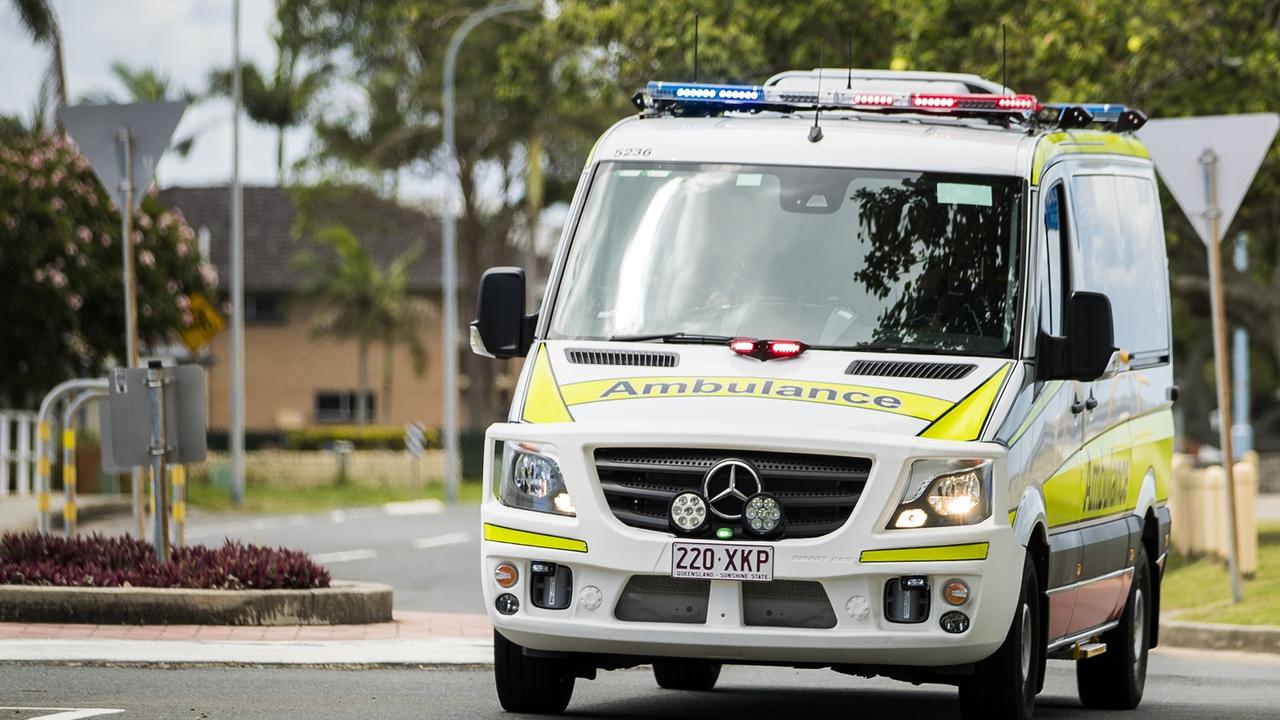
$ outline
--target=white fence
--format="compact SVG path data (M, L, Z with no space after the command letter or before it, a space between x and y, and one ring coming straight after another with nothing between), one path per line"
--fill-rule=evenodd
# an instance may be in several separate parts
M28 411L0 410L0 497L12 495L27 496L31 494L32 488L31 482L35 471L36 461L35 443L36 435L36 413Z

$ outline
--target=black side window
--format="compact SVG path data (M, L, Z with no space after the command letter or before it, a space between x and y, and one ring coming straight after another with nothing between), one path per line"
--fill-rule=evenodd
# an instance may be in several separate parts
M1041 266L1045 279L1041 286L1040 311L1040 327L1047 334L1058 336L1063 334L1063 317L1070 276L1067 270L1065 250L1069 247L1065 185L1060 182L1052 187L1045 196L1043 238L1043 259Z
M1149 180L1136 177L1096 175L1075 177L1072 182L1079 236L1076 257L1076 281L1080 288L1105 293L1111 301L1117 346L1134 353L1166 351L1169 345L1168 331L1169 321L1166 254L1157 214L1159 210L1154 187Z

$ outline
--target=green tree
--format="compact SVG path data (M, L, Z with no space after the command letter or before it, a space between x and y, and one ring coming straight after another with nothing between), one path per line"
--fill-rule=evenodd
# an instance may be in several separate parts
M333 66L326 59L309 64L302 54L303 39L300 34L298 13L295 0L282 0L277 7L277 27L273 37L277 52L275 69L270 78L252 62L243 62L241 66L241 87L244 112L256 123L274 128L277 132L276 157L278 183L283 184L285 176L284 143L286 131L307 121L309 109L328 81ZM231 96L233 82L231 69L219 69L210 74L209 94Z
M28 132L19 121L0 120L0 307L5 308L5 322L0 323L0 406L33 407L52 385L77 376L96 375L124 356L124 317L120 260L121 224L118 211L98 182L85 159L63 138ZM199 255L195 234L178 212L166 209L148 192L133 220L138 287L138 328L143 347L171 342L173 332L190 324L189 302L193 293L215 298L218 278L215 268Z
M385 270L380 268L354 234L345 226L331 225L319 230L315 236L317 248L300 252L293 260L294 266L310 277L295 298L299 304L318 312L311 330L313 337L355 341L357 349L357 425L368 425L368 408L364 399L369 395L368 359L370 347L380 341L384 347L383 390L384 419L390 399L391 356L397 344L404 344L409 348L419 375L425 367L426 355L418 335L420 312L406 290L409 270L420 254L420 247L411 247L390 263Z
M56 115L56 109L67 105L68 97L61 30L50 0L12 0L12 5L23 28L36 43L47 46L50 52L50 62L41 86L40 95L41 116L61 131L61 124Z
M464 17L479 6L475 2L395 0L370 4L356 0L302 0L293 3L309 56L326 56L336 50L352 60L342 66L342 77L368 99L350 110L336 107L316 118L318 160L393 188L400 172L435 175L444 169L441 130L442 61L448 41ZM515 249L509 241L525 222L526 142L535 119L523 102L509 101L495 91L503 48L535 24L533 13L501 16L474 29L463 47L457 67L457 145L461 192L458 224L461 307L470 307L481 270L490 265L514 262ZM495 379L497 363L463 353L461 371L467 378L464 401L470 425L485 425L500 412Z

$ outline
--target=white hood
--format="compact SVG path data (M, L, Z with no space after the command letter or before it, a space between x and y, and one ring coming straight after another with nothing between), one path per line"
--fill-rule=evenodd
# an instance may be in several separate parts
M950 439L976 439L974 416L979 431L1013 363L997 358L822 351L810 350L796 358L764 361L740 355L723 346L567 341L547 341L533 348L520 386L525 390L516 400L512 418L529 422L583 422L644 421L721 422L727 420L886 432L917 435L929 428L956 423L958 414L966 415L962 438L949 432ZM948 380L846 374L851 362L856 360L928 362L975 366L961 378ZM658 353L674 357L675 366L659 367L572 361L573 350L601 353Z

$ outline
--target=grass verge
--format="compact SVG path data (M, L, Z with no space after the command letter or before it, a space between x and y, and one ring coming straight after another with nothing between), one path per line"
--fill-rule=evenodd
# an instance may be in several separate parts
M1243 587L1244 601L1238 604L1231 603L1230 583L1224 562L1211 558L1190 559L1171 554L1164 577L1161 602L1163 611L1179 610L1178 620L1247 625L1280 625L1280 522L1268 522L1259 525L1259 567L1254 579L1246 579Z
M284 486L252 481L247 487L243 503L238 506L233 505L227 490L207 482L189 482L187 504L195 508L214 511L238 511L272 513L300 513L434 498L444 499L443 484L433 484L427 487L366 486L354 482L342 485L299 486ZM482 490L480 483L462 483L459 492L459 501L473 503L480 501Z

